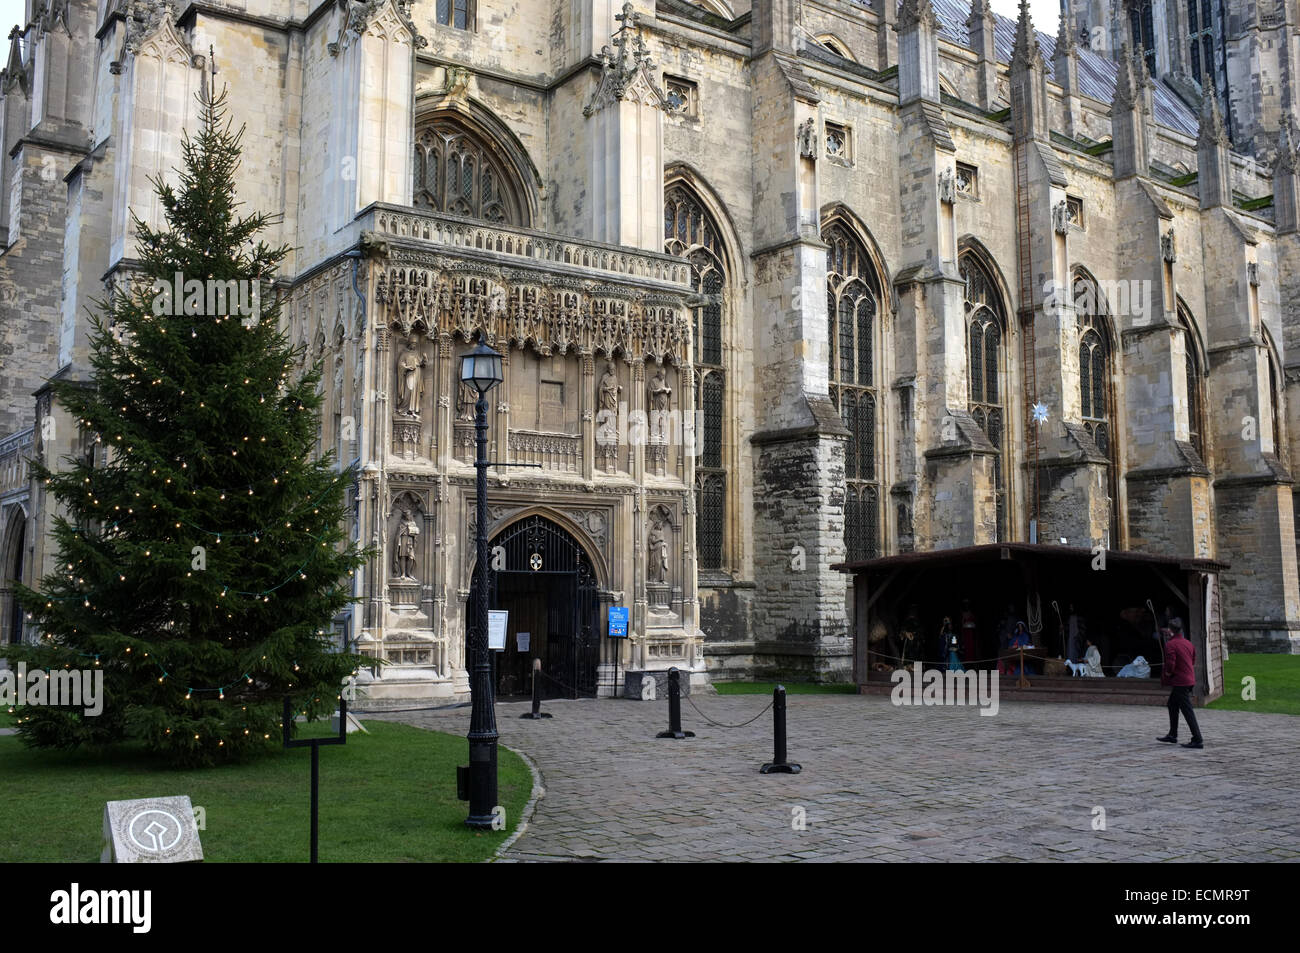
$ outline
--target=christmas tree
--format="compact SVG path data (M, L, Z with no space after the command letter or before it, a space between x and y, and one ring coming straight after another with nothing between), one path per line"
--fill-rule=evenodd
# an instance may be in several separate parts
M333 650L331 621L353 601L350 578L366 558L345 535L346 491L356 474L336 471L329 457L313 460L319 425L319 364L299 377L292 372L300 357L279 328L279 305L271 283L289 247L270 248L258 237L273 220L264 214L241 214L234 187L241 137L226 118L226 93L201 93L200 128L184 137L178 189L154 179L167 227L157 231L133 217L139 240L139 273L91 316L92 385L52 380L53 395L101 449L89 459L67 459L59 470L36 462L33 470L66 513L53 522L59 561L35 591L20 587L18 596L39 639L7 653L11 661L46 670L103 670L103 713L88 716L82 707L28 706L20 711L19 734L31 746L64 748L135 740L176 765L206 765L280 745L283 697L311 719L335 710L344 681L362 660Z

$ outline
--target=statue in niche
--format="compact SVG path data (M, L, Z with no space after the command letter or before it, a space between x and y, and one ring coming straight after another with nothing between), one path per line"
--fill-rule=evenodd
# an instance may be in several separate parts
M420 406L423 388L423 378L422 369L427 365L427 358L418 348L416 336L412 334L407 340L406 347L398 359L398 387L396 411L398 415L416 418L420 417Z
M457 420L473 422L475 418L475 409L478 397L478 393L474 386L463 381L458 384L457 401Z
M668 546L667 537L664 525L658 518L652 521L648 538L649 564L648 571L651 582L666 583L668 578Z
M393 568L398 577L414 579L416 570L416 545L420 530L408 507L404 507L400 510L394 554Z
M619 384L614 365L609 361L601 380L599 391L599 409L616 413L618 408L618 398L622 388Z
M664 369L660 367L651 381L649 387L651 415L651 423L655 435L662 437L666 431L668 411L670 412L672 388L668 386Z

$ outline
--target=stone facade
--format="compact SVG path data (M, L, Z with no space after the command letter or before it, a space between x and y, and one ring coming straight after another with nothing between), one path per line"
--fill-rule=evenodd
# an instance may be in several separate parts
M133 265L129 212L159 224L148 176L170 175L204 83L229 86L234 121L247 124L238 187L247 206L279 216L266 240L294 247L281 277L290 339L324 368L321 450L358 469L352 537L380 553L356 578L357 607L337 625L361 651L389 660L371 698L453 697L465 692L464 608L473 584L473 403L457 382L458 359L479 336L505 354L505 382L491 395L489 442L490 472L489 535L503 543L535 517L578 556L594 602L578 610L589 683L608 693L618 672L685 668L699 685L713 673L848 678L853 597L838 563L908 551L1027 539L1221 559L1224 635L1235 648L1300 650L1300 599L1291 468L1300 431L1300 273L1292 12L1259 11L1227 41L1274 57L1229 95L1201 96L1169 33L1155 59L1132 55L1112 5L1075 2L1054 37L994 16L985 1L909 0L881 11L863 0L466 0L255 0L187 6L131 0L32 0L0 77L0 578L37 579L49 565L52 511L22 461L98 452L40 389L50 375L88 378L88 307ZM522 625L560 634L556 600L511 568L521 588L498 591ZM601 639L608 606L630 609L628 641ZM21 614L0 585L0 639L18 635Z

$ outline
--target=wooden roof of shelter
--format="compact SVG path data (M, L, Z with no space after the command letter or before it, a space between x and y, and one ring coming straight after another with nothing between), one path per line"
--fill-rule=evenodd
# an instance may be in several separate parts
M853 573L910 568L934 568L954 564L1035 558L1090 563L1095 554L1091 548L1060 545L1007 542L955 548L906 553L832 565L832 569ZM1106 564L1139 566L1144 565L1175 567L1181 570L1218 573L1229 569L1229 564L1215 560L1118 550L1105 550Z

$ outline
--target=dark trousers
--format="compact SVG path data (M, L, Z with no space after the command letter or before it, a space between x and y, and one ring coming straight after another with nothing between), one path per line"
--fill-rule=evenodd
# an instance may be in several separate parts
M1167 704L1170 722L1169 737L1176 737L1178 730L1178 718L1181 711L1191 732L1192 740L1196 741L1201 740L1201 735L1194 711L1191 699L1191 686L1173 686Z

